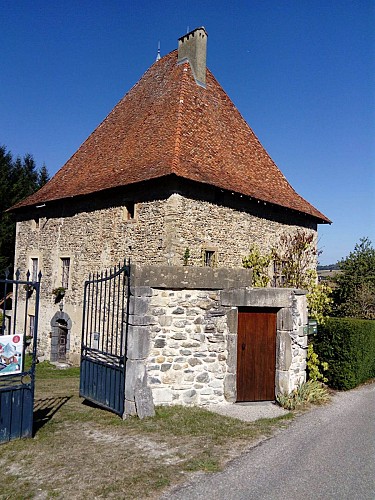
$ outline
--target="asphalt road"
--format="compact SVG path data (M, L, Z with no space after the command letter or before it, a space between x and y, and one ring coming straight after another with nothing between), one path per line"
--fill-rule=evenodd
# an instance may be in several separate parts
M200 499L211 500L247 500L251 499L272 500L286 499L291 500L328 499L375 500L375 383L354 390L336 394L329 405L316 408L300 416L289 426L232 462L223 472L196 476L188 483L168 492L163 498L183 500Z

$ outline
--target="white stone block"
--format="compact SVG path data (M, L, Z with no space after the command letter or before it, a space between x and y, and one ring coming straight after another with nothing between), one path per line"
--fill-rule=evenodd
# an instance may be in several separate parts
M172 391L168 388L153 388L152 391L153 396L154 404L164 404L171 403L173 399Z

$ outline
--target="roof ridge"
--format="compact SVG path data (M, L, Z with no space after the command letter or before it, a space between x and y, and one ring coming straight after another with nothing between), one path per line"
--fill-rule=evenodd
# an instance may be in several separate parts
M183 109L184 99L186 92L186 88L185 90L187 76L188 66L187 62L182 65L182 76L180 82L180 90L178 98L179 100L178 104L177 119L176 131L175 136L175 142L172 163L172 168L175 174L177 173L180 162L180 157L181 135L182 131Z

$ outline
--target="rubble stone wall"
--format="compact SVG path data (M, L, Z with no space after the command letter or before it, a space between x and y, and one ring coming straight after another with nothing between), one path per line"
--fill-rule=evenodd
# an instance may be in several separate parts
M205 249L215 251L215 269L242 269L242 258L248 253L251 244L257 244L261 251L266 251L276 244L281 234L294 232L302 226L307 233L316 235L316 224L295 214L285 213L280 209L277 217L270 209L260 204L248 206L244 204L217 203L202 191L202 199L195 199L189 195L175 193L151 199L136 200L133 218L128 219L129 195L118 193L106 197L100 196L58 204L28 210L27 214L19 215L16 233L15 267L23 272L31 268L31 259L37 258L43 277L41 282L39 328L39 351L50 360L53 329L51 322L61 306L71 322L71 328L69 332L68 360L75 364L79 362L81 335L83 284L90 274L110 268L129 257L134 265L181 266L186 248L190 250L189 267L202 269ZM51 290L61 285L61 258L70 258L70 269L69 286L61 303L57 304Z
M162 268L154 267L140 269L134 273L129 322L127 379L126 384L126 414L137 414L142 406L150 407L155 404L205 405L236 401L237 339L238 307L269 307L277 310L275 396L278 392L289 392L305 379L307 335L307 313L305 292L292 289L255 289L246 286L249 277L243 269L242 280L239 273L232 281L239 288L226 288L215 282L214 270L181 269L167 266ZM227 270L227 277L223 282L229 283L232 270ZM214 288L203 288L208 282L216 283ZM172 280L175 287L169 287Z

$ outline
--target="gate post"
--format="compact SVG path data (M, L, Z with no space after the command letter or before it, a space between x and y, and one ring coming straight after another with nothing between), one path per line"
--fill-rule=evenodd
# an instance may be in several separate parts
M152 293L152 288L145 286L136 286L137 280L136 273L136 269L132 268L132 282L136 285L130 287L128 325L127 344L127 354L125 392L125 406L123 418L134 415L136 415L140 418L154 416L155 414L152 392L147 383L147 379L146 360L149 354L150 348L150 329L153 322L153 317L147 314Z

